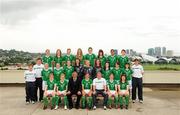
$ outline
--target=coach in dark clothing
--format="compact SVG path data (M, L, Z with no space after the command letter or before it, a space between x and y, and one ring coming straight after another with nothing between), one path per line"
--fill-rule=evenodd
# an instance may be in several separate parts
M73 72L72 76L69 80L68 86L68 90L67 94L69 105L69 109L72 109L73 107L72 99L72 95L76 95L77 97L76 106L75 104L76 109L79 109L79 105L81 97L81 93L82 89L81 84L81 80L77 77L77 75L78 77L77 72Z

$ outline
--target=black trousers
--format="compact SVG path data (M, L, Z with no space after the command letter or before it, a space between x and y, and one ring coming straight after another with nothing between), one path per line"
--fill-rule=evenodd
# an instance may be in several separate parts
M96 92L97 93L93 94L93 106L97 106L96 99L98 95L99 94L103 96L104 100L103 105L106 106L107 106L108 96L105 92L104 94L104 90L96 90Z
M136 100L136 89L138 89L138 98L139 100L143 100L143 89L142 78L138 78L132 77L132 100Z
M36 85L35 87L35 82L26 82L25 90L26 92L26 102L33 101L35 101L35 89Z
M70 92L72 93L67 95L69 106L69 107L73 107L72 96L72 95L76 95L77 97L76 105L74 106L79 107L80 101L82 95L78 95L77 92Z
M36 86L35 93L35 101L38 101L38 94L37 96L38 92L38 88L39 90L39 101L43 100L43 96L42 83L42 78L36 78L36 83L35 81Z

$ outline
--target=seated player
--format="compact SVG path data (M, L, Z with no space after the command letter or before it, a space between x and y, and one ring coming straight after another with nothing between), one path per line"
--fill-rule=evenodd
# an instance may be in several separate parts
M112 107L112 98L114 98L114 100L116 108L118 108L118 96L117 87L117 83L114 79L114 75L111 73L109 77L109 80L107 82L108 96L108 103L110 110Z
M52 97L51 104L51 109L53 109L55 105L56 97L55 96L55 92L56 86L53 73L50 73L49 80L47 82L47 86L46 84L44 95L44 100L43 98L44 105L43 109L45 110L47 108L48 104L48 97Z
M88 72L87 74L86 72L85 77L82 81L82 108L84 109L86 105L86 102L88 104L88 108L91 109L92 107L92 79L90 79L90 76Z
M57 99L56 97L56 104L55 109L58 109L59 100L61 103L62 98L64 98L64 109L67 110L67 104L68 102L66 94L67 92L68 82L69 81L65 80L65 74L62 73L60 76L60 80L56 82L56 86L57 90L56 95Z
M121 75L121 78L119 82L118 89L119 91L119 95L120 99L119 97L120 104L120 108L123 109L123 103L124 105L123 101L124 103L123 98L124 96L125 98L125 103L126 109L128 109L129 101L129 86L127 81L126 80L126 75Z

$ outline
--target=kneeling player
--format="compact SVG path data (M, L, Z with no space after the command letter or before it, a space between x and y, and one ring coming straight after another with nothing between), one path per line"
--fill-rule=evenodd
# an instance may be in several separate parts
M117 83L114 79L114 75L112 74L110 74L109 79L107 82L108 94L108 103L110 110L112 107L112 98L114 98L114 100L116 108L118 108L118 96L117 87Z
M62 73L60 76L60 80L58 81L57 82L57 86L56 101L56 105L55 109L58 109L59 99L61 103L62 96L64 99L64 109L67 110L67 102L68 102L66 94L67 92L68 82L69 81L65 80L65 74Z
M88 108L91 109L92 107L92 79L91 81L90 76L88 72L87 74L86 72L85 77L82 81L82 108L84 109L86 105L86 102L88 104Z
M120 99L119 97L120 104L120 108L123 109L123 104L124 100L123 102L123 97L125 97L125 103L126 109L128 109L129 101L129 86L126 80L126 75L122 75L120 80L119 83L118 87L119 91L119 95Z
M48 105L48 98L51 97L52 97L51 104L51 109L53 109L55 105L56 98L55 95L55 91L56 87L53 73L50 73L49 80L48 79L47 83L44 94L44 100L43 98L44 105L43 109L46 109Z

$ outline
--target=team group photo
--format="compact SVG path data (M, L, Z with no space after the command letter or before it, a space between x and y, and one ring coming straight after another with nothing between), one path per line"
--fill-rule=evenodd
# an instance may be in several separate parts
M73 55L70 48L67 49L67 53L63 56L60 49L57 49L55 56L51 56L50 50L46 48L45 55L41 58L36 58L36 65L30 64L28 66L28 70L25 71L24 76L26 84L25 91L26 89L26 103L27 105L31 103L33 104L39 101L43 103L43 109L47 109L49 105L49 107L56 110L59 109L60 105L65 109L71 109L74 107L77 109L81 108L84 109L95 110L99 101L102 101L96 97L103 97L103 106L102 106L104 110L113 108L128 109L129 102L135 103L136 102L143 103L143 90L142 79L144 71L139 59L135 59L132 61L129 60L128 56L126 56L126 50L121 50L121 54L117 55L113 49L110 50L110 56L104 56L104 52L100 49L97 55L93 53L93 48L89 46L88 50L88 54L83 55L83 51L79 48L76 55ZM73 106L73 97L77 98L76 99L75 106Z

